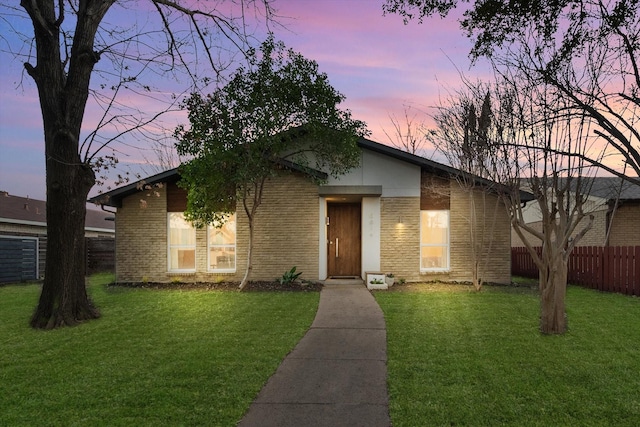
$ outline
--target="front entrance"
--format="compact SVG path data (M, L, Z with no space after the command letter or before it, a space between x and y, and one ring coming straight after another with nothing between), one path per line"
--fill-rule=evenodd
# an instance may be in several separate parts
M327 258L328 262L328 277L361 277L361 203L328 203L327 207L328 219L328 233L328 254Z

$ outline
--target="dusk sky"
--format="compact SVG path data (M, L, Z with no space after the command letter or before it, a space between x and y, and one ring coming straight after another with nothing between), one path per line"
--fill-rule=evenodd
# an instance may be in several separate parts
M351 110L354 117L366 122L372 134L369 138L382 143L390 143L383 130L393 135L390 114L401 118L406 105L427 114L430 107L436 104L439 96L446 96L446 90L461 86L459 72L473 78L489 75L482 63L471 68L468 56L471 44L463 34L454 18L431 18L421 25L415 23L405 26L399 16L382 14L383 0L277 0L275 4L286 30L278 29L275 34L276 38L303 55L318 62L321 71L327 73L331 84L347 97L343 107ZM4 52L8 38L0 38L0 60L3 65L0 69L0 189L14 195L45 199L44 147L42 125L35 84L23 72L23 65ZM150 169L141 168L142 156L131 148L120 156L122 166L143 174ZM9 23L3 19L0 23L0 31L4 36L10 33ZM91 195L96 194L101 188L93 188Z

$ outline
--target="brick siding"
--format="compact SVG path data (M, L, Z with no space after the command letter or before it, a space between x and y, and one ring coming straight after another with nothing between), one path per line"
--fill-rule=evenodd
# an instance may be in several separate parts
M611 230L609 238L609 246L635 246L640 245L640 202L627 202L619 206L613 214Z
M274 280L295 265L302 274L301 279L317 280L319 272L319 198L317 185L304 175L295 173L284 173L267 182L263 196L263 203L256 213L255 226L252 280ZM248 243L248 225L244 210L240 206L237 217L236 273L207 273L207 229L196 230L196 273L167 273L167 221L165 188L158 188L156 194L144 192L125 198L116 218L116 272L118 281L200 281L241 280L244 274ZM420 273L420 197L381 198L381 269L407 281L441 280L470 281L472 258L470 230L470 193L451 181L450 252L450 272L434 274ZM496 196L478 192L474 198L479 227L476 231L482 255L481 278L486 281L504 283L510 282L510 233L506 211L497 201Z
M263 194L263 202L257 212L254 222L254 244L252 280L272 280L296 266L298 272L302 272L301 279L318 280L319 248L319 205L318 186L303 174L285 173L281 176L268 181ZM238 280L241 280L245 268L248 242L248 226L246 216L239 208L237 242L238 248L237 256Z
M154 193L142 191L124 199L116 215L116 280L120 282L128 282L157 281L164 282L170 280L167 273L167 230L166 191L165 187L156 189Z
M611 228L608 240L606 235L607 211L603 210L593 212L594 220L592 227L582 238L576 246L634 246L640 244L640 204L634 204L633 203L620 205L613 214ZM512 234L512 247L518 247L525 246L522 240L514 231ZM530 243L534 246L541 246L540 240L529 233L525 232L525 236ZM538 231L542 231L542 222L540 221L527 224ZM577 228L576 233L580 232L583 226L587 225L588 217L585 217L581 222Z
M469 190L461 188L455 180L450 182L450 271L446 272L420 273L420 198L381 198L381 268L384 273L393 272L397 279L402 278L408 281L427 281L436 280L468 282L472 280L473 251L471 243L475 241L478 246L478 254L480 277L486 282L509 283L511 279L510 266L510 233L508 212L497 196L476 190L472 205ZM472 238L471 206L475 207L476 215L474 237Z
M479 263L479 276L484 282L503 283L510 283L511 279L510 265L511 251L510 221L507 211L498 196L478 189L473 190L461 187L456 181L451 181L450 241L451 245L451 271L447 279L454 281L472 281L473 273L474 255L473 244L476 248L476 259Z
M211 273L207 271L207 229L196 229L196 273L167 273L167 234L166 185L156 190L157 194L142 191L138 194L125 198L116 216L116 279L121 282L136 281L164 282L177 281L202 281L241 280L245 271L248 242L248 222L241 206L237 213L236 273ZM258 209L255 220L253 270L249 280L273 280L294 266L303 273L301 278L318 278L318 228L319 204L317 185L301 174L286 173L268 181L263 194L263 203Z
M396 198L381 198L380 244L381 270L385 273L393 273L397 280L402 278L408 281L419 281L420 253L420 197L398 197Z

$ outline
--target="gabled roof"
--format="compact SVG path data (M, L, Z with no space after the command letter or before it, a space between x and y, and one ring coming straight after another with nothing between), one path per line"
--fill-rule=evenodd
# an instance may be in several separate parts
M5 191L0 191L0 222L5 222L46 227L46 202L41 200L32 199L27 197L14 196ZM106 212L93 209L87 209L85 224L85 229L97 231L113 231L115 227L112 214L107 214Z
M143 189L145 185L151 185L159 183L176 183L180 178L179 167L171 169L132 183L112 190L108 192L90 198L88 202L117 208L122 206L121 202L126 197L139 192ZM319 179L327 179L327 173L310 168L301 166L284 159L280 159L274 163L282 167L304 173Z
M489 188L496 192L502 191L506 191L506 187L493 181L471 174L462 171L453 167L409 153L393 147L382 144L363 138L357 142L360 147L382 154L419 166L426 171L441 177L464 177L472 180L479 185ZM535 199L531 193L524 191L520 191L520 198L522 202L527 202Z
M419 166L429 172L442 176L457 176L463 173L459 170L454 168L399 149L369 140L361 137L357 144L362 148L385 155Z
M114 207L121 207L121 201L126 197L139 192L143 189L145 185L152 185L158 183L174 183L178 181L180 177L178 170L178 168L174 168L151 176L126 185L95 196L90 198L87 202L96 204Z
M499 192L500 186L492 181L466 173L452 167L385 145L361 137L357 142L359 147L409 163L420 167L424 170L433 174L444 177L470 177L480 185L492 188ZM179 178L179 168L174 168L102 194L91 198L88 202L120 208L122 199L139 191L145 185L151 185L162 182L177 182ZM317 178L326 179L328 175L323 172L301 166L286 160L282 160L276 163L282 166L308 174ZM522 202L533 200L533 195L521 190L521 198Z

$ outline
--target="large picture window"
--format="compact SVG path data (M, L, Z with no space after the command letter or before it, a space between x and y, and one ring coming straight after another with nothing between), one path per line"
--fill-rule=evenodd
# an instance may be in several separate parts
M168 215L168 270L171 272L194 272L196 269L196 229L184 218L184 214L180 212L170 212Z
M209 271L216 272L235 272L236 268L236 215L232 214L221 227L215 224L208 226L208 261Z
M449 270L449 210L428 210L421 211L420 254L420 268L422 272L445 271Z

